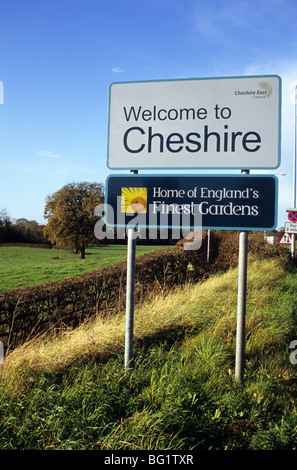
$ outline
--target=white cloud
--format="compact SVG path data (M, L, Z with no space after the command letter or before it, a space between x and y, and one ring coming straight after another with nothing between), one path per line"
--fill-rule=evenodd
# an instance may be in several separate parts
M47 151L43 150L44 151L39 151L36 153L39 157L40 156L53 159L60 159L61 157L60 155L51 151Z
M120 67L113 67L112 70L112 72L117 73L122 73L124 72L122 68Z

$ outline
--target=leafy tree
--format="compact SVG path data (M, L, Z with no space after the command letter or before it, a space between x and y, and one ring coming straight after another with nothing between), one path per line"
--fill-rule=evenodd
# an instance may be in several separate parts
M11 230L12 222L6 210L7 209L1 209L0 212L0 243L7 242L9 235L9 234Z
M85 249L87 245L95 241L94 232L94 228L97 218L94 214L95 207L99 204L103 202L103 185L100 183L93 183L84 182L80 183L74 183L68 184L51 196L47 196L44 217L49 221L44 229L44 233L52 243L58 246L67 246L79 253L81 259L85 259Z

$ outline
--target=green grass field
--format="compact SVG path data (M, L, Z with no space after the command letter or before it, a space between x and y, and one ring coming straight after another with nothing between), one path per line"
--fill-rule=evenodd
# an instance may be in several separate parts
M67 251L51 249L6 246L0 247L0 291L22 288L60 280L92 271L121 262L126 260L127 249L126 245L109 245L105 246L89 248L86 251L86 258L80 261L79 256ZM136 256L158 249L167 248L167 246L149 246L137 245Z

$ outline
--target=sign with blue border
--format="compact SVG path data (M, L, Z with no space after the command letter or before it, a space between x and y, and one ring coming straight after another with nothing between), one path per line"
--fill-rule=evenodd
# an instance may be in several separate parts
M112 169L276 169L280 164L281 132L281 78L276 75L171 80L114 83L110 86L109 95L108 146L107 166Z
M166 175L110 175L106 181L105 221L108 226L119 227L136 226L140 227L169 228L195 228L233 230L272 230L276 228L277 218L278 179L273 175L266 176L258 175L205 175L201 176L185 175L180 176Z

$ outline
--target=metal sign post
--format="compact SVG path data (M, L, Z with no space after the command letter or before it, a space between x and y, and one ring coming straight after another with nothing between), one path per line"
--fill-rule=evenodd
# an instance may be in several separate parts
M239 254L238 277L238 291L237 314L236 346L235 367L235 379L237 382L241 382L243 377L245 349L245 326L246 304L247 273L248 238L248 231L241 231L239 237ZM242 170L242 174L249 174L249 170Z
M133 368L133 341L134 319L134 301L135 279L135 270L136 248L136 236L134 227L129 227L127 230L127 268L126 291L126 319L125 342L125 370ZM136 170L131 170L130 173L136 174L139 172Z
M0 340L0 365L3 365L4 363L4 346L2 342Z
M127 233L128 242L127 257L127 266L126 301L126 322L125 345L125 369L129 369L133 368L133 340L134 318L134 297L135 275L135 265L136 245L136 241L134 228L128 228Z
M210 229L208 229L207 234L207 273L209 272L210 262Z
M296 123L297 113L296 115L297 109L297 97L296 95L297 91L297 87L295 87L295 93L294 124L294 150L293 171L293 206L295 209L296 205L296 148L297 138L296 127ZM291 259L295 261L295 245L296 237L295 233L292 233L291 240Z
M238 291L237 314L236 348L235 371L235 378L237 382L241 382L243 377L244 364L245 346L245 325L246 303L246 295L247 273L247 264L248 242L248 232L240 232L239 239L239 254Z

